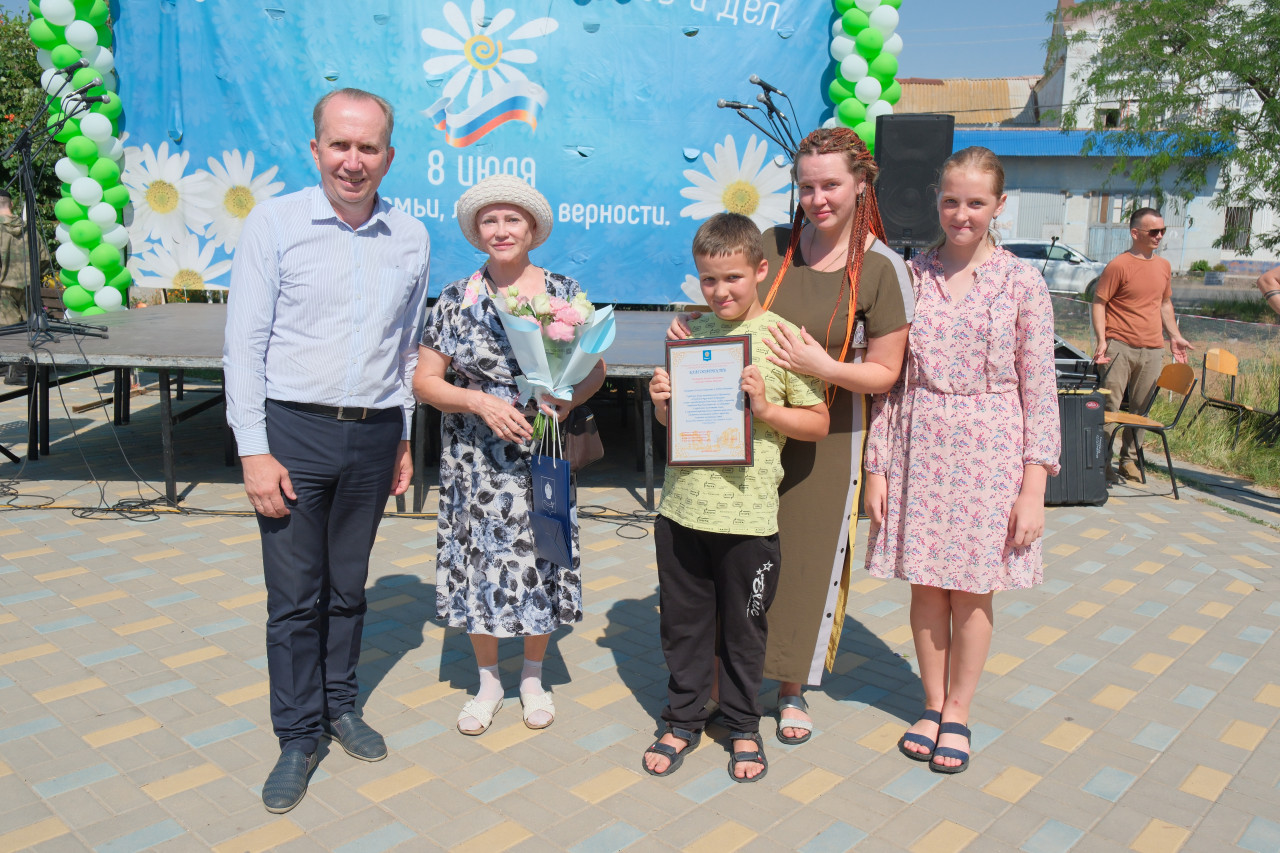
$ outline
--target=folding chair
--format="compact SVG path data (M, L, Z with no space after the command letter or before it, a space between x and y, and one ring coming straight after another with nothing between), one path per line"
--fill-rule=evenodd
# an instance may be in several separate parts
M1157 433L1161 438L1175 501L1179 498L1178 491L1166 434L1176 427L1185 409L1191 393L1197 382L1193 368L1186 364L1172 363L1163 368L1155 386L1137 414L1130 412L1107 412L1104 419L1105 423L1118 425L1111 435L1107 457L1111 458L1115 437L1124 429L1147 430ZM1183 398L1173 420L1166 424L1148 417L1150 410L1158 394L1162 389ZM1139 468L1142 472L1142 482L1145 486L1145 459L1142 444L1137 441L1135 431L1135 443L1137 447Z
M1238 373L1238 359L1227 350L1219 348L1208 349L1203 358L1200 384L1202 403L1188 425L1192 425L1204 407L1218 408L1235 413L1236 419L1232 445L1232 450L1236 447L1242 420L1246 412L1258 414L1269 418L1274 417L1275 413L1256 409L1235 399ZM1214 396L1208 392L1211 377L1215 381L1215 385L1226 388L1225 397Z

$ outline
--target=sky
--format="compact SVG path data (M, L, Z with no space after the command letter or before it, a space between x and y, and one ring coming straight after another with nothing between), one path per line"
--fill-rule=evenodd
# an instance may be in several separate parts
M958 2L954 0L902 0L898 32L904 40L904 49L900 57L900 77L988 77L1037 75L1041 73L1044 59L1044 43L1051 29L1044 16L1057 6L1055 0L983 0L979 2ZM10 11L26 11L26 0L0 0L0 8ZM817 2L813 0L792 0L796 2Z

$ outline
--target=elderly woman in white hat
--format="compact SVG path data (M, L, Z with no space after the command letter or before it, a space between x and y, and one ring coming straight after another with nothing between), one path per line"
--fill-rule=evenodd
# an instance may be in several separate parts
M457 725L462 734L483 734L502 704L504 692L498 671L498 638L524 637L524 661L519 691L526 726L545 729L555 719L552 698L542 685L542 662L551 632L560 625L582 620L581 581L575 524L572 569L536 558L528 518L533 404L518 406L515 378L521 372L499 319L493 296L514 286L526 298L541 294L571 300L580 289L576 281L533 265L528 253L546 241L553 226L552 209L542 194L515 176L495 175L474 185L457 202L457 220L466 240L489 257L475 273L446 285L425 323L413 385L417 398L443 412L436 595L438 616L469 633L479 668L480 690L463 706ZM544 401L544 411L562 417L591 396L604 381L603 363L575 388L571 402ZM446 379L447 368L453 367L453 381Z

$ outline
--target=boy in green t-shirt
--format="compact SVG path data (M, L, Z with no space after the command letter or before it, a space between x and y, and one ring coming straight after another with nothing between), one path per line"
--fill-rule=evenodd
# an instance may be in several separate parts
M670 674L665 734L647 749L642 762L647 773L660 776L671 774L700 740L719 654L719 703L732 739L729 775L738 783L762 779L768 767L760 738L758 693L762 682L767 627L766 612L774 596L780 564L777 531L778 488L783 476L779 453L787 437L813 442L827 435L830 420L817 379L791 373L767 359L769 351L763 341L769 326L787 321L761 307L756 286L769 274L758 228L744 215L724 213L709 218L696 233L692 247L703 295L713 312L690 322L690 338L751 335L752 361L742 372L741 389L750 400L753 423L753 465L749 467L667 467L655 532L660 598L662 646ZM658 367L649 388L658 422L667 425L671 390L668 372Z

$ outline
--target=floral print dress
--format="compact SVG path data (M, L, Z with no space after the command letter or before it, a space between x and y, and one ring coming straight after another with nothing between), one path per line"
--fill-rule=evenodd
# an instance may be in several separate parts
M915 316L910 332L908 365L895 388L875 401L866 455L866 471L887 475L888 493L886 519L868 548L867 566L872 576L903 578L913 583L977 593L1029 587L1043 581L1041 539L1023 549L1005 551L1010 510L1019 493L1025 464L1044 464L1057 474L1061 440L1054 362L1053 311L1045 283L1038 271L999 247L976 271L974 287L957 302L950 297L936 250L914 258Z
M561 624L582 621L582 594L576 513L573 526L573 567L567 568L536 558L529 522L531 444L506 441L493 433L481 417L465 413L442 413L436 593L438 617L470 633L504 637L548 634ZM446 285L426 321L420 343L452 359L453 384L486 392L515 405L518 394L514 377L521 372L480 272ZM575 280L548 272L544 277L548 295L569 300L581 289ZM525 410L531 418L537 410L531 401Z

